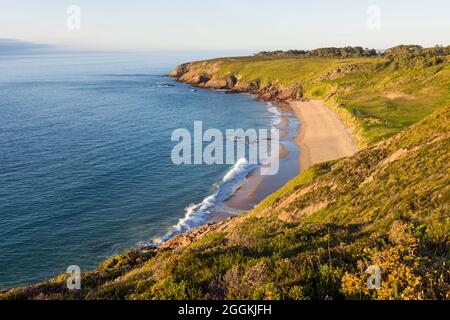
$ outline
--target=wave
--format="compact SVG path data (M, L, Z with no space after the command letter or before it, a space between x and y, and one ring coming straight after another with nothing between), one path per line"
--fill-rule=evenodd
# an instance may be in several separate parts
M208 222L213 216L214 212L226 209L228 212L229 208L224 208L224 202L231 198L237 190L244 185L248 177L253 171L259 167L258 165L251 164L244 158L239 160L229 172L225 175L214 193L205 198L201 203L193 204L186 208L184 217L165 235L161 238L152 240L150 246L158 246L176 236L187 232ZM271 124L274 128L282 123L282 113L279 108L268 102L268 111L273 114ZM279 155L270 154L265 158L260 160L260 166L268 166L273 160L273 157ZM229 139L238 140L243 137L232 137Z
M272 103L268 103L268 111L272 113L273 114L272 121L272 126L277 126L281 124L282 122L282 114L278 107L273 106L273 104Z
M229 93L229 90L227 89L213 89L213 91L225 94Z
M154 77L163 78L166 76L162 74L151 74L133 73L128 73L130 74L124 73L123 74L117 73L106 73L108 74L103 74L103 76L108 77Z
M168 88L175 87L175 85L173 84L159 84L154 86L157 88Z
M247 178L258 166L250 163L244 158L238 161L235 165L224 177L220 183L215 193L205 198L201 203L192 205L186 208L184 217L174 226L170 232L165 235L161 240L154 240L154 244L160 242L164 242L169 240L175 236L186 232L192 229L200 226L207 222L215 211L220 210L223 206L225 201L231 198L236 191L245 183Z

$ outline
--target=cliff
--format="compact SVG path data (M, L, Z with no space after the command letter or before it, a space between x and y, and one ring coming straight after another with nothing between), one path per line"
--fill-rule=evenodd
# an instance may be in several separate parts
M107 260L94 270L82 275L82 291L69 291L66 287L67 274L37 285L0 292L0 299L294 299L450 299L450 270L448 264L450 257L450 82L448 62L428 63L433 58L421 60L416 57L405 59L384 57L353 59L339 59L246 57L219 59L182 65L171 74L184 82L207 88L220 88L239 92L244 91L281 100L315 97L321 97L337 110L349 112L346 119L358 127L367 147L353 157L318 165L304 172L267 199L251 212L216 224L208 225L179 236L160 247L134 251ZM382 270L382 288L370 291L366 284L368 266L377 265Z
M359 146L363 148L393 136L429 115L439 108L447 105L450 100L449 80L450 76L450 47L440 47L423 49L417 46L400 46L388 50L385 54L372 57L341 58L331 55L326 57L292 56L288 55L223 58L183 64L170 74L180 81L204 88L226 89L231 92L244 92L253 94L264 100L276 101L305 100L311 99L322 100L352 129L353 136L357 139Z
M205 88L220 89L224 89L234 93L248 93L257 95L259 99L274 101L299 100L303 99L303 89L300 83L293 84L289 85L277 84L270 82L266 84L262 84L258 78L250 81L246 81L232 73L224 77L222 74L218 74L217 71L223 63L219 61L214 63L192 64L184 64L176 68L170 75L178 79L179 81Z

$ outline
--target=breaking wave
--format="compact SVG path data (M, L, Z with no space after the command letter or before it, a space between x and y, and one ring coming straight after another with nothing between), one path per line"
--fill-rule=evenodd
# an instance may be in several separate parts
M237 190L244 185L248 177L254 170L258 168L258 165L250 164L248 160L244 158L238 161L230 171L226 174L213 194L208 196L200 203L191 205L185 209L185 214L171 230L166 235L159 239L154 239L151 245L158 245L171 239L177 235L182 234L194 228L201 226L213 217L213 213L223 209L224 202L231 198ZM268 102L268 111L273 114L271 123L274 128L282 123L282 113L279 108ZM273 157L278 155L269 154L266 158L260 160L260 166L268 166L273 160ZM234 137L231 139L238 139L241 137Z
M268 111L272 113L273 114L272 121L272 126L277 126L281 124L282 122L282 114L280 110L271 103L268 103Z
M250 163L244 158L238 161L235 165L224 177L220 183L215 193L205 198L201 203L192 205L186 208L184 217L174 226L172 230L163 237L160 241L164 242L179 234L184 233L194 228L201 226L210 219L215 211L220 210L226 200L230 199L233 195L245 182L247 178L258 166Z

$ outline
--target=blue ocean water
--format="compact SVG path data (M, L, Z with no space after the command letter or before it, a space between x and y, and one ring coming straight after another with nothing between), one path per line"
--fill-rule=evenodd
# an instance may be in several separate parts
M184 217L188 208L203 201L217 190L219 184L233 166L176 166L171 163L172 131L178 128L192 129L194 121L202 120L205 128L269 128L274 116L263 104L246 95L234 95L212 90L194 90L188 85L178 83L165 75L179 63L205 57L201 55L111 54L51 54L30 56L0 56L0 289L37 282L64 272L69 265L78 265L84 270L91 269L104 259L134 247L141 242L163 237Z

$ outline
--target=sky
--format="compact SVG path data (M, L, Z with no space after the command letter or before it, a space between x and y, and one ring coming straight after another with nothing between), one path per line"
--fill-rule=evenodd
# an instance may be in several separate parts
M67 48L90 50L123 50L140 51L163 50L226 50L255 52L263 50L310 49L321 47L356 45L378 49L384 49L400 44L417 44L425 46L450 45L450 0L314 0L165 0L26 0L0 0L0 39L12 39Z

